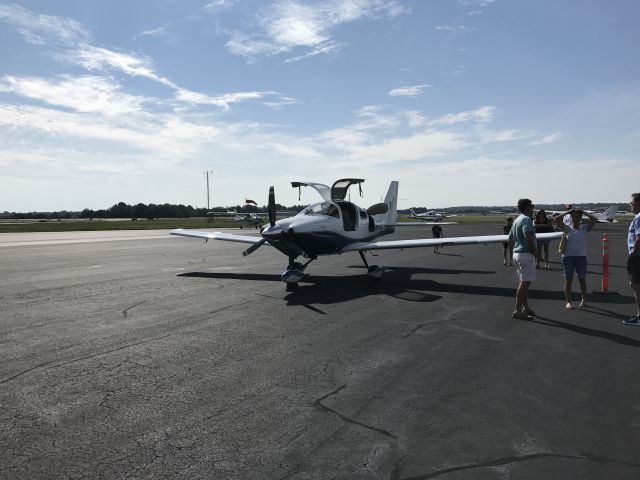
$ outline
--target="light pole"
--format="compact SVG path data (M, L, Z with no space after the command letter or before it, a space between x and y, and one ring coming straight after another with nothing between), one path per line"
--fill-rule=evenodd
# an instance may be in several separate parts
M213 173L213 170L207 170L202 173L206 176L207 192L207 210L211 209L210 208L210 203L209 198L210 200L209 187L209 175Z

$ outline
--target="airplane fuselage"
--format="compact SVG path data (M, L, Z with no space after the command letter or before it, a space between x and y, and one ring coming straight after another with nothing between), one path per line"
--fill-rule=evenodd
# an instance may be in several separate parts
M394 227L378 222L364 210L349 202L320 202L307 207L295 216L276 221L274 226L267 225L262 229L261 234L269 243L286 255L292 257L303 256L307 258L338 253L346 245L359 241L370 241L382 235L393 233Z

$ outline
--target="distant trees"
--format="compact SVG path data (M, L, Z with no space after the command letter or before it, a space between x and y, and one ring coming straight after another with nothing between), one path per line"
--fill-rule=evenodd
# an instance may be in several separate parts
M61 219L80 218L84 219L95 218L178 218L205 217L208 211L221 212L231 210L243 213L266 212L266 206L260 207L250 204L227 207L214 207L209 210L202 208L195 208L191 206L166 204L147 204L139 203L135 205L130 205L120 202L107 209L94 210L86 208L79 212L60 211L56 212L36 212L20 213L4 211L0 213L0 219ZM517 207L513 206L464 206L432 209L452 214L462 213L475 214L502 212L514 212ZM610 203L580 203L581 208L599 211L606 209ZM276 204L276 210L298 212L302 210L306 205L285 206L280 204ZM565 210L565 205L536 204L536 208L542 208L548 210ZM413 207L415 211L419 213L428 210L424 207ZM626 209L626 204L620 204L618 210ZM401 213L409 213L409 209L398 211Z

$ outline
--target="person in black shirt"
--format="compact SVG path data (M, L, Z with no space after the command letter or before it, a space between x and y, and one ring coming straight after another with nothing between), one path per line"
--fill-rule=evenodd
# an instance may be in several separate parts
M503 244L503 263L506 267L506 265L511 266L513 261L513 251L509 244L506 240ZM506 217L506 223L503 227L503 235L509 235L513 222L513 217Z
M443 231L441 226L436 223L436 224L433 225L432 230L433 238L437 239L443 237ZM439 253L439 248L441 247L437 245L435 246L434 247L434 253Z
M536 234L543 233L549 233L554 231L552 222L547 217L545 210L541 209L537 213L534 219L534 226ZM539 265L542 258L542 253L544 249L544 268L548 270L549 268L549 240L537 240L538 257L536 259L536 268L539 268Z

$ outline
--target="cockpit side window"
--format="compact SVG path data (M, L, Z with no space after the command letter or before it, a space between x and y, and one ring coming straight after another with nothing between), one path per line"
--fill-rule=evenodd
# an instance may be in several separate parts
M310 206L305 209L304 214L307 215L325 215L334 217L339 219L339 211L336 205L330 202L322 202Z

